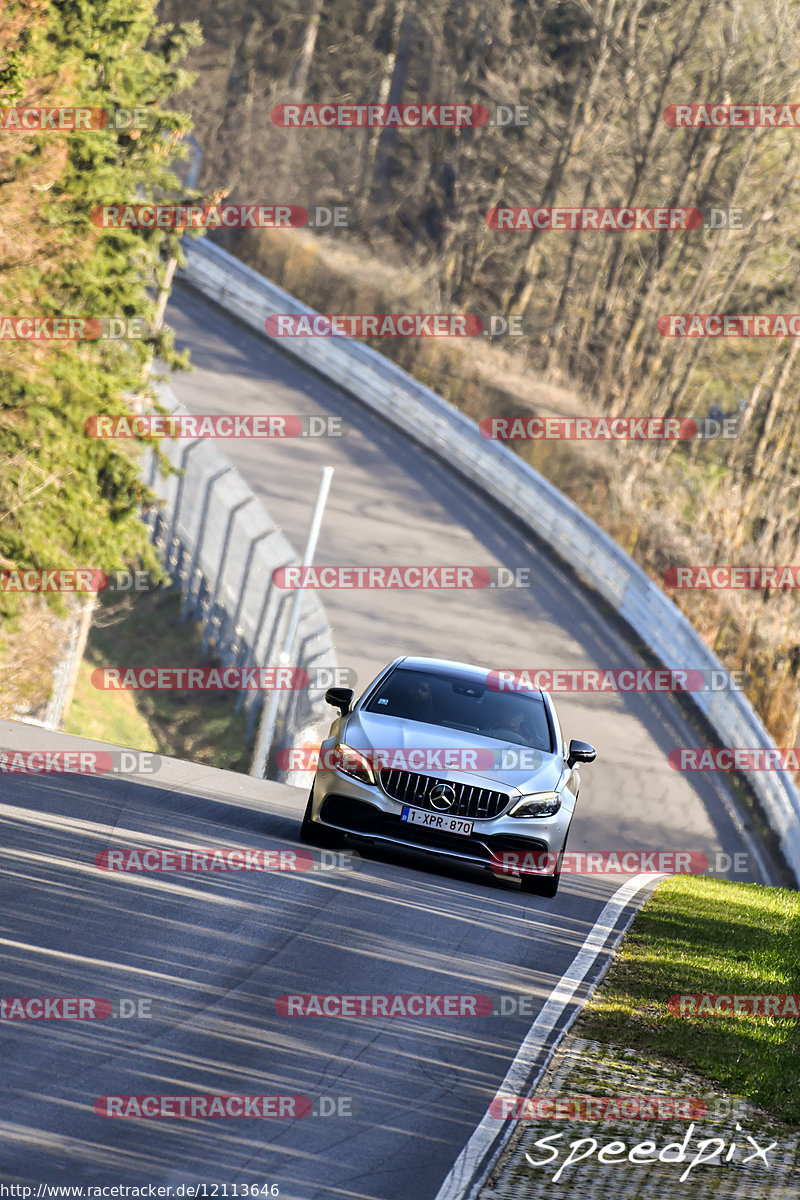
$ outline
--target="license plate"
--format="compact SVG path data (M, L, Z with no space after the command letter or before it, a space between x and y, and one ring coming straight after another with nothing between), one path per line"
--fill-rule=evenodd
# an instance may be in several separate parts
M473 821L409 807L402 808L401 820L441 831L469 836L473 830Z

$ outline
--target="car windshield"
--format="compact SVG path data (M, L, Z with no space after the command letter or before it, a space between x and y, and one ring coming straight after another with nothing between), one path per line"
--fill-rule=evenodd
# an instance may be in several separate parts
M365 711L454 729L505 742L510 742L532 747L549 753L553 752L552 734L544 702L540 694L533 692L502 693L489 687L486 683L443 672L421 671L398 667L384 680L365 707Z

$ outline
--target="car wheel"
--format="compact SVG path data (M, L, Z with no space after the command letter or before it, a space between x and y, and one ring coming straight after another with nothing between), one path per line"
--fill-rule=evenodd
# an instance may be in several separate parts
M299 839L302 843L323 848L332 848L341 844L342 836L335 831L317 823L311 818L314 790L312 785L301 825Z
M525 874L520 876L521 891L529 894L533 894L552 899L557 893L560 881L561 871L561 864L566 845L566 838L557 859L558 868L554 874L546 876L541 875Z

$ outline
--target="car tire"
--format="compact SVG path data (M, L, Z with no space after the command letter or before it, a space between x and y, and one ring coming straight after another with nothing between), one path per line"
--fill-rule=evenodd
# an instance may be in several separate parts
M342 843L342 835L314 821L311 816L314 792L312 785L300 829L299 839L302 843L322 848L334 848Z
M521 891L529 894L533 894L552 899L557 893L561 875L561 863L566 846L566 838L557 858L558 870L551 876L524 874L520 876Z

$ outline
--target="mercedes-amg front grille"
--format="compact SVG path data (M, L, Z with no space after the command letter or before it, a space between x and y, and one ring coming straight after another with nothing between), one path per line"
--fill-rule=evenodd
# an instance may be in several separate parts
M407 771L384 769L380 771L380 783L387 794L401 803L434 811L444 812L448 815L474 819L491 819L499 815L510 802L510 798L506 793ZM431 804L430 793L438 784L452 789L455 793L455 802L446 807L441 801Z

